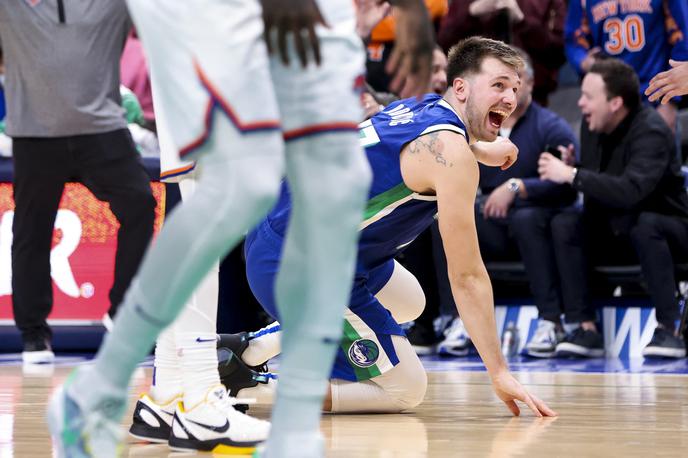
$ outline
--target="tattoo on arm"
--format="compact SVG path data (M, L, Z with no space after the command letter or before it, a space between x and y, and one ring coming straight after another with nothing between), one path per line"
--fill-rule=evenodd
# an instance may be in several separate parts
M439 138L439 132L434 132L429 134L419 137L409 144L409 152L412 154L419 154L423 152L427 152L432 155L437 163L447 166L447 160L442 154L444 147L443 141ZM450 168L453 164L449 164Z

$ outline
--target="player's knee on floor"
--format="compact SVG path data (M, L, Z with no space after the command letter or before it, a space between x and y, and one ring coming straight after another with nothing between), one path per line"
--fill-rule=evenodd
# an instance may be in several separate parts
M427 385L427 377L424 371L416 372L405 378L400 377L391 384L389 376L381 386L376 378L359 382L352 382L336 379L331 381L332 407L332 413L399 413L414 408L420 404L425 396Z
M427 388L427 375L419 360L415 362L406 361L399 364L393 369L388 372L389 377L383 377L388 374L382 374L383 380L373 380L381 386L386 392L399 412L411 409L419 405L423 400L425 396Z
M400 336L393 336L394 343L400 362L393 368L381 375L365 381L357 382L352 382L336 379L331 381L332 405L332 412L349 413L397 413L414 408L423 401L427 388L427 376L421 363L407 339Z

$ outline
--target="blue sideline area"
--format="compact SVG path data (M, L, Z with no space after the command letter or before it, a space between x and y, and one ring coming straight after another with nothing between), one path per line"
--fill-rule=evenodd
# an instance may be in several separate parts
M497 305L496 310L497 329L502 332L508 327L512 329L517 328L517 355L509 358L511 369L516 372L572 372L579 373L688 374L688 359L675 360L667 359L644 359L641 355L642 349L650 339L656 323L653 309L647 306L647 301L642 299L630 300L611 299L598 302L601 319L599 323L604 337L607 354L605 358L585 359L538 359L520 356L520 351L537 327L537 309L526 300L516 301L521 304ZM100 343L105 329L99 325L87 326L54 326L54 346L58 354L56 365L72 365L76 362L85 362L93 357L93 353ZM474 349L469 356L460 358L436 356L421 358L425 369L432 372L485 371L484 366ZM13 326L0 326L0 366L21 365L21 343L19 334ZM37 367L29 370L48 371L52 369ZM150 357L142 366L152 366ZM272 371L279 366L271 363Z
M587 373L634 373L641 374L645 373L662 374L688 374L688 359L673 360L669 359L662 359L654 360L641 358L604 358L582 359L537 359L520 356L509 358L509 364L512 371L517 372L564 372ZM462 358L447 358L436 356L421 358L424 366L428 372L468 371L485 371L483 364L477 354Z
M682 375L688 374L688 359L675 360L665 359L654 360L639 358L605 358L583 359L537 359L518 356L509 358L510 369L515 372L562 373L607 373L630 374L653 374ZM466 357L456 358L449 358L436 356L420 357L424 367L428 372L484 372L485 368L478 356L474 354ZM77 363L83 363L92 359L94 353L61 353L56 356L55 365L35 365L23 368L30 373L51 373L55 367L64 366L72 366ZM21 366L22 362L20 353L0 353L0 366ZM270 371L279 371L279 360L270 363ZM141 367L152 367L152 356L141 364Z
M53 333L53 338L52 342L53 348L56 352L65 352L92 353L100 346L105 330L103 326L99 324L94 325L72 326L51 326ZM22 346L21 335L15 326L11 325L2 325L0 328L0 362L3 355L21 352Z

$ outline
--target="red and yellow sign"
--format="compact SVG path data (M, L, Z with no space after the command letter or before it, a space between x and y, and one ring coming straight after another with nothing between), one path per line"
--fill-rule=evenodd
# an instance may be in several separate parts
M65 188L56 219L51 256L51 274L53 282L53 309L49 319L58 320L100 320L109 307L108 294L113 281L114 261L119 225L108 204L97 200L82 184L68 183ZM11 183L0 183L0 320L12 319L11 259L12 227L14 208ZM157 202L155 224L156 234L162 225L165 209L165 188L162 183L152 182L151 186Z

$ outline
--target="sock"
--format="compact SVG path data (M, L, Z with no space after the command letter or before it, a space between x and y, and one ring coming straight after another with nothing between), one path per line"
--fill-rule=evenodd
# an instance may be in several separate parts
M249 345L242 355L242 359L248 366L259 366L276 356L281 352L280 340L282 335L281 330L280 323L276 321L256 332L248 333Z
M183 396L185 408L189 409L204 400L209 389L220 384L216 346L217 347L216 332L207 333L189 332L177 333L176 339L177 347L181 349L180 361L182 370Z
M215 263L191 297L184 310L174 324L175 334L175 348L179 356L177 371L180 383L183 387L183 393L184 405L189 408L204 400L209 389L219 384L218 365L216 347L216 322L219 287L219 263ZM189 200L195 192L197 185L197 181L191 178L180 181L180 191L183 200Z
M181 370L176 348L175 339L174 325L163 332L156 342L154 366L152 385L149 392L150 397L158 404L162 404L166 403L183 392L181 374Z

